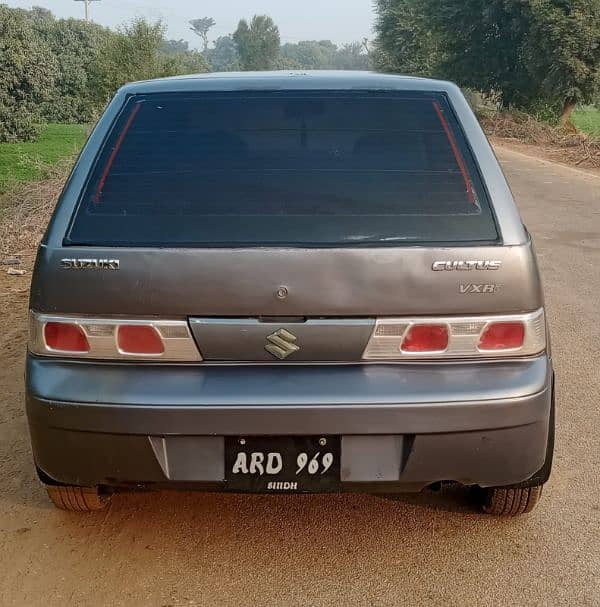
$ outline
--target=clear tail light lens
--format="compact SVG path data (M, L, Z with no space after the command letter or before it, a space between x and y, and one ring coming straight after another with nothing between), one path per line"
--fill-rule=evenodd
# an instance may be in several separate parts
M146 355L160 355L164 353L164 345L161 337L154 327L141 325L120 325L117 330L117 341L119 349L123 354L137 355L141 354Z
M41 314L30 312L30 329L29 350L36 355L84 358L103 360L115 359L194 362L203 360L186 321L182 320L105 319L82 317L71 317Z
M533 312L524 314L485 316L393 318L381 318L376 320L376 324L363 355L363 360L384 360L395 361L421 359L457 359L529 356L537 354L546 349L546 328L543 308Z
M449 339L448 330L448 326L440 324L415 324L410 327L403 339L401 346L401 350L405 352L443 352L447 348Z
M56 352L75 353L87 353L90 349L89 343L85 334L81 327L74 323L56 322L47 322L44 327L44 339L46 347Z
M479 340L478 348L483 351L492 351L522 348L525 337L525 327L523 322L492 322L486 326Z

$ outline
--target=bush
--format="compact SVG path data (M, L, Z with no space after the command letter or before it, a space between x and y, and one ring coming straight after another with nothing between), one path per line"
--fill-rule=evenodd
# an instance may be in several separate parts
M217 72L226 71L237 71L241 69L240 60L236 44L231 35L219 36L215 41L212 49L208 49L204 53L212 69Z
M92 66L99 61L103 48L110 36L111 31L97 24L75 19L64 19L56 20L51 16L43 20L33 20L40 36L50 48L58 63L58 74L55 80L52 98L42 105L41 111L48 122L85 123L93 121L97 116L99 109L94 100L93 92L95 85L92 77Z
M540 122L529 114L515 110L499 112L493 116L488 117L481 120L482 126L488 135L507 139L511 139L535 145L539 149L543 149L547 155L560 161L575 164L576 166L598 168L600 167L600 138L585 133L575 132L567 127L552 126L547 122Z
M201 53L193 51L175 54L164 51L165 37L164 39L165 27L161 22L150 23L140 18L115 32L110 32L104 43L97 60L90 68L93 87L91 94L97 107L101 108L108 102L118 88L128 82L170 76L192 72L208 72L208 64Z
M595 0L437 0L376 0L377 13L375 55L377 65L384 70L442 77L479 90L501 92L504 108L516 107L551 119L554 114L560 114L561 123L566 123L577 103L589 103L598 97L600 87L600 2Z
M0 4L0 141L9 141L26 140L35 137L38 131L38 125L42 122L41 105L50 98L58 72L57 63L49 48L37 34L29 22L24 11L10 9Z
M36 7L29 11L12 9L0 4L0 141L22 141L35 138L43 122L78 123L93 122L119 87L127 82L187 73L208 72L208 65L203 55L176 42L169 44L164 37L165 29L161 22L151 23L139 18L116 32L96 24L74 19L56 19L49 10Z
M482 118L494 116L502 108L501 96L497 93L484 93L468 88L463 88L462 91L475 114L481 119Z

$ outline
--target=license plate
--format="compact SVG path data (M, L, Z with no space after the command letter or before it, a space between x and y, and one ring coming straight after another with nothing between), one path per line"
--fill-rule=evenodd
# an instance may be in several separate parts
M339 490L340 474L340 436L300 436L298 437L225 437L225 473L226 489L231 491L264 493L279 492L330 492Z

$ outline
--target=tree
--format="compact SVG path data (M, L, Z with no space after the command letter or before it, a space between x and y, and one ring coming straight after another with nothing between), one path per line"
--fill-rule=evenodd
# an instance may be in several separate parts
M295 44L291 43L284 44L281 48L281 56L288 61L291 67L296 67L300 69L335 69L336 57L339 48L330 40L310 41L301 41Z
M34 137L44 120L81 123L93 121L119 86L129 81L196 72L208 71L208 65L202 53L190 49L186 40L168 41L164 39L164 27L160 22L152 24L140 18L116 31L77 19L55 19L50 11L36 7L29 11L9 8L0 3L0 140L20 140Z
M498 90L502 92L502 100L505 105L527 106L539 97L539 88L523 59L527 43L530 20L529 6L530 0L465 0L461 4L450 0L422 0L421 5L425 13L425 20L433 30L433 42L438 45L439 53L436 66L437 75L455 80L461 85L485 91Z
M27 13L27 17L31 20L36 24L42 26L45 24L49 24L54 22L55 18L52 12L48 9L41 7L37 6L33 6Z
M43 122L40 107L51 95L57 73L57 63L49 48L37 34L27 19L25 11L15 10L0 4L0 141L19 141L33 138L37 133L39 124Z
M41 105L41 109L45 118L50 121L59 122L75 122L80 123L93 121L97 116L99 109L92 94L95 84L90 79L91 68L99 59L105 42L110 35L109 30L95 23L74 19L54 19L51 14L42 20L34 8L30 14L34 28L49 47L58 64L58 73L54 83L54 89L50 99Z
M202 39L203 43L203 49L205 53L208 48L208 32L216 23L214 19L209 17L205 17L196 19L189 21L190 27L191 30Z
M188 50L188 51L169 54L165 54L164 59L164 71L170 75L194 74L208 72L210 68L204 55L200 52L196 50Z
M592 101L600 86L600 3L596 0L446 0L377 0L377 38L374 55L377 65L383 69L450 78L463 85L487 92L501 92L503 105L531 109L543 103L561 110L565 122L576 103Z
M206 51L205 55L213 71L235 71L240 69L240 60L237 49L236 44L231 35L218 37L215 41L213 48Z
M206 72L210 70L206 58L203 53L190 49L187 41L180 39L178 40L166 40L162 43L161 52L165 57L166 65L168 70L178 74Z
M600 92L600 2L596 0L572 0L568 2L557 0L531 0L531 23L526 60L532 71L541 76L540 88L544 98L556 99L561 106L561 124L565 125L570 119L571 114L577 103L592 103Z
M263 15L255 15L249 25L246 20L241 20L233 36L240 59L242 70L267 70L272 69L276 66L280 50L280 37L278 28L270 17Z
M370 65L369 52L365 41L346 44L339 47L330 40L309 41L284 44L281 48L281 65L287 69L330 69L361 70L368 69Z
M427 22L427 15L422 6L415 0L377 0L376 4L377 12L375 27L377 34L372 54L373 61L376 67L383 71L401 73L420 76L431 76L436 74L440 58L436 40L436 36Z
M93 69L93 79L96 102L101 105L107 102L120 86L128 82L182 74L191 71L198 72L207 71L208 67L201 53L194 51L174 55L163 52L165 27L161 21L151 23L139 17L131 23L111 33Z
M189 48L189 44L186 40L182 39L176 40L170 39L172 40L165 40L161 48L162 52L168 55L174 55L180 53L184 53L190 50Z
M368 53L365 50L365 42L353 42L351 43L345 44L339 49L335 59L335 69L348 70L358 69L359 70L365 70L370 68L370 61Z

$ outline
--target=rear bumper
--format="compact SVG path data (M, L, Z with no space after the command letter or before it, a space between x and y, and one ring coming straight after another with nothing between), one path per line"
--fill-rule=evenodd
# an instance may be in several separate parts
M541 468L545 460L551 404L552 368L546 355L523 361L456 363L420 363L396 365L244 366L181 365L69 362L29 356L27 366L27 409L36 464L48 477L63 483L87 485L190 484L223 487L223 435L342 435L342 487L350 489L412 490L443 480L486 486L517 484L529 478Z

